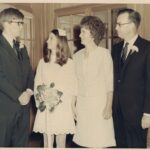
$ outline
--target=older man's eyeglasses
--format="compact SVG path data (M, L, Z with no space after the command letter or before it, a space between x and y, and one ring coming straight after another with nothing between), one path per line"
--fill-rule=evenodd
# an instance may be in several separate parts
M116 23L116 26L120 26L119 27L130 24L133 22L129 22L127 23Z
M24 22L22 21L9 21L9 23L15 23L19 25L17 26L24 25Z

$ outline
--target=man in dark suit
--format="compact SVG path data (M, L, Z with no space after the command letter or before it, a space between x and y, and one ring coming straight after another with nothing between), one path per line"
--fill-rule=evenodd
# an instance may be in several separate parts
M139 13L131 9L123 9L118 12L117 18L116 29L119 37L123 39L123 41L113 47L112 54L114 65L114 88L113 111L113 115L115 134L116 141L119 148L145 148L147 141L147 128L150 127L150 42L142 38L138 34L138 28L140 24L141 18Z
M33 82L33 74L26 48L18 43L15 42L16 38L19 37L23 26L23 20L24 16L19 10L12 8L8 8L0 12L0 24L2 28L2 33L0 36L0 147L23 147L27 146L28 142L29 131L29 101L32 94Z

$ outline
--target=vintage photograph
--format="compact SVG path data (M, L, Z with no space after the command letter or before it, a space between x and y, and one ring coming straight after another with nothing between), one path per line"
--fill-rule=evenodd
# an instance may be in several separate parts
M0 148L13 148L11 147L22 148L97 148L101 149L106 148L150 148L150 45L150 14L150 3L130 3L126 2L114 3L108 3L102 2L98 3L64 2L10 2L5 3L0 2Z

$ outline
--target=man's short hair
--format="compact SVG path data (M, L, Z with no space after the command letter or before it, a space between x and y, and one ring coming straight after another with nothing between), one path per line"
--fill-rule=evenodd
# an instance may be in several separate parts
M122 8L124 9L120 9L118 12L117 16L122 15L120 14L128 13L129 15L129 19L134 23L137 28L139 27L141 20L141 15L139 14L140 13L132 9L128 8Z
M0 25L3 30L3 23L5 22L9 22L13 20L14 19L24 19L24 16L22 12L15 8L7 8L3 10L0 12Z

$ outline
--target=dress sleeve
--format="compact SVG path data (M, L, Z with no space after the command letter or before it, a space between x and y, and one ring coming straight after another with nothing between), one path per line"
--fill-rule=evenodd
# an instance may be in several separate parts
M110 50L106 50L105 56L104 59L104 73L105 77L106 89L107 92L112 92L113 90L113 64L111 55L109 51Z
M42 72L43 68L42 69L43 64L42 66L43 62L42 64L42 58L39 62L38 66L37 67L36 73L34 81L34 95L36 106L37 108L39 106L39 102L37 100L35 95L38 93L37 90L37 86L43 84Z
M77 94L77 81L75 73L75 69L74 62L73 60L70 60L70 64L69 67L70 65L69 70L70 73L68 74L69 76L67 78L69 85L69 93L74 96L78 95Z
M78 91L77 93L78 90L77 89L78 85L77 87L77 76L75 72L75 62L73 61L72 74L73 81L72 79L73 84L72 82L73 87L72 91L74 96L77 96Z

